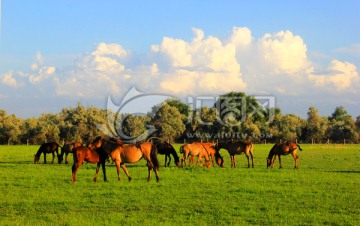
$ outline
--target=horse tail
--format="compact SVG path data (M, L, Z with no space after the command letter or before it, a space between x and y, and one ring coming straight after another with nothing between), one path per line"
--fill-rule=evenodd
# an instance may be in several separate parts
M297 144L297 148L298 147L301 152L302 150L301 148L300 145Z
M156 146L151 144L150 158L152 163L153 163L154 167L154 169L159 169L160 164L157 156L158 155L158 151L156 147Z

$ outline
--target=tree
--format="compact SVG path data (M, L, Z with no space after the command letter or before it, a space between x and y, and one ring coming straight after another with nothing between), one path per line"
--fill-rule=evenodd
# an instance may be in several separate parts
M171 141L175 138L179 137L185 130L185 126L183 122L183 120L185 116L181 114L177 108L166 103L164 103L159 110L155 113L154 122L153 124L158 131L159 136L162 138L171 140Z
M319 116L318 111L315 107L310 107L307 114L308 116L306 123L306 139L308 142L312 142L319 143L321 139L325 138L325 135L327 128L328 121L326 117L323 117Z
M131 114L123 116L124 118L122 126L122 130L126 138L121 137L125 142L136 141L136 142L144 140L150 135L152 135L148 133L147 123L148 125L152 119L148 116L138 115L131 115Z
M280 130L281 138L285 141L285 140L290 141L294 141L299 137L301 136L302 121L301 118L295 115L291 114L286 114L288 115L283 116L281 121Z
M356 131L356 126L355 122L352 118L342 106L336 108L333 114L329 117L330 125L327 132L330 139L334 142L341 143L347 140L348 140L348 142L356 141L357 140L359 135Z
M2 110L0 110L0 143L8 143L6 144L13 143L20 143L20 136L22 133L20 128L21 128L23 121L22 119L17 118L15 114L9 115L7 115L6 111Z

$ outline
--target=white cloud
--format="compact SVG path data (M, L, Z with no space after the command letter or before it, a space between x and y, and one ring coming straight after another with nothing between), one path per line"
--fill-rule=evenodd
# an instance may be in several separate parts
M323 87L328 90L334 90L334 89L338 92L343 92L347 91L358 92L356 88L359 87L360 77L358 73L355 65L348 62L342 62L337 60L333 60L330 64L327 72L319 75L313 74L309 74L309 79L314 82L315 86L319 87Z
M253 41L253 39L252 34L250 29L246 27L233 27L232 33L230 39L230 43L234 44L235 46L239 48L243 48L249 46Z
M56 70L55 67L49 66L51 67L42 67L34 74L29 75L29 82L33 84L36 84L42 82L46 80L51 76L55 74Z
M225 43L213 36L206 37L203 31L199 29L192 29L195 37L189 42L179 39L175 39L167 37L163 39L161 45L152 45L152 52L159 54L161 59L166 58L165 62L167 62L166 71L159 71L161 77L160 88L165 91L170 93L179 94L214 93L227 92L227 91L243 89L246 87L246 83L241 79L240 65L237 61L236 56L236 49L234 45Z
M0 76L1 80L3 84L12 88L18 88L23 86L23 84L18 82L14 77L14 73L11 71L8 72Z
M135 86L144 92L153 92L171 95L217 95L232 91L241 91L251 94L268 94L275 95L280 94L298 96L309 94L315 89L321 94L355 92L360 88L359 76L356 66L352 63L333 60L328 67L323 68L319 65L315 70L313 64L308 58L306 45L303 39L289 31L282 31L272 34L266 34L257 40L253 37L250 29L246 27L234 27L230 35L223 40L214 36L206 36L203 30L193 28L194 37L189 41L177 38L165 37L157 44L152 45L148 54L136 55L115 43L99 43L93 50L78 57L72 65L66 67L45 65L44 58L39 51L35 55L35 62L30 66L31 72L9 72L0 76L2 84L12 88L18 88L30 83L32 90L44 90L52 95L103 99L108 95L119 96L126 92L131 87Z
M309 62L307 58L307 48L303 40L300 36L293 35L291 31L281 31L274 34L266 34L260 39L258 44L260 53L263 57L264 61L269 67L271 69L270 74L272 72L278 74L284 73L289 75L301 72L308 69L309 65Z

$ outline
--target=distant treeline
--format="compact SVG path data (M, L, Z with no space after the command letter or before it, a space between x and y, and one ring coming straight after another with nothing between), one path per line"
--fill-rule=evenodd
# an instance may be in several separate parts
M148 115L139 115L121 114L94 107L87 108L79 104L74 108L63 108L58 114L45 113L37 118L22 119L13 114L9 116L6 111L0 109L0 144L40 144L46 141L68 142L79 141L86 143L99 135L104 135L104 127L111 134L120 136L129 142L138 142L154 136L173 142L189 142L193 141L250 139L254 143L289 141L296 141L300 143L360 143L360 115L354 120L342 106L336 107L333 114L329 116L319 116L317 108L309 107L306 120L294 114L282 115L280 108L265 108L253 97L240 92L231 92L219 97L216 103L211 107L203 106L194 110L178 99L170 99L152 108Z

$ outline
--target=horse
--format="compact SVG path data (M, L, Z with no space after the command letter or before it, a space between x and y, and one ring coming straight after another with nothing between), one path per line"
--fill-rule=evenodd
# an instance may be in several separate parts
M58 147L61 147L58 143L54 142L51 142L47 143L43 143L40 147L37 152L34 156L34 164L40 163L39 162L39 160L42 153L43 153L44 157L44 164L46 164L46 154L51 153L52 153L52 160L51 164L55 163L54 162L55 154L56 151L57 155L59 164L60 162L60 158L58 150Z
M248 168L250 168L250 162L249 157L251 157L252 164L252 168L254 168L253 153L253 144L249 141L235 141L231 142L226 142L218 143L215 147L216 150L218 151L223 148L223 149L227 150L231 158L231 167L236 167L235 155L239 155L244 153L246 155L248 162Z
M282 168L281 159L280 155L285 155L292 154L293 157L295 161L295 165L294 169L298 169L298 160L299 158L296 153L298 148L301 152L302 151L301 147L297 144L292 142L288 143L287 142L285 143L278 143L274 144L274 145L270 151L267 160L267 169L270 165L270 168L273 168L277 155L279 158L280 168ZM272 159L273 157L273 161Z
M215 166L214 160L215 160L217 165L221 167L223 167L223 158L220 154L214 147L215 146L214 143L210 142L206 142L208 143L200 143L206 148L207 152L208 150L209 158L211 158L212 165ZM194 161L194 156L191 156L189 160L190 163L193 163Z
M81 142L74 142L72 143L68 143L64 144L62 148L61 149L61 153L59 157L59 164L61 164L63 160L63 156L65 153L65 164L68 164L68 155L69 153L73 153L73 150L75 147L82 146Z
M151 169L155 172L157 183L160 179L158 173L159 166L159 162L157 156L158 152L156 146L151 144L150 142L146 142L139 144L130 145L126 145L118 138L106 139L101 137L97 137L94 142L93 142L96 148L99 148L108 154L112 158L116 165L117 169L118 176L118 180L120 180L120 167L122 168L127 176L129 181L132 179L124 163L135 163L143 158L147 161L148 171L148 176L147 181L150 181L151 173ZM97 167L97 172L99 170Z
M205 166L209 168L211 165L209 158L209 154L207 150L202 143L196 142L195 142L191 144L185 144L180 147L180 153L183 153L183 156L181 160L181 166L183 167L185 163L185 167L186 165L186 159L190 156L188 155L194 156L198 156L198 160L196 164L198 163L202 164L202 157L206 158L205 159Z
M171 156L169 155L172 155L174 159L174 162L177 167L180 167L180 162L179 157L176 152L176 151L172 145L170 143L166 142L155 142L154 146L155 145L158 151L158 154L165 155L165 162L164 166L166 167L167 165L169 168L171 161Z
M72 182L76 184L76 174L79 168L83 163L85 161L91 163L97 163L97 167L96 174L93 179L94 182L96 182L100 165L101 163L104 177L104 181L107 181L106 174L105 166L105 162L108 156L108 154L100 149L96 149L96 148L93 143L90 143L86 146L78 146L72 149L74 162L72 168Z

